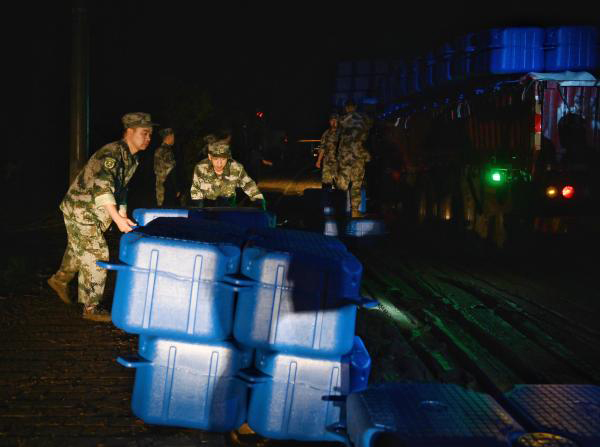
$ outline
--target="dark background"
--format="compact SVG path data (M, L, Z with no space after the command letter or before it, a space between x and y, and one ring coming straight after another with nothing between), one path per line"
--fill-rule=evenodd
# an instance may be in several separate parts
M178 128L181 142L197 144L199 136L219 127L234 127L261 108L265 113L265 121L273 128L285 130L290 141L300 138L318 138L327 125L337 61L348 59L411 56L467 32L496 26L598 24L592 1L570 5L564 2L422 2L219 2L112 0L81 2L87 8L90 27L90 153L121 136L120 116L131 111L148 111L159 124ZM4 16L4 60L7 137L2 155L3 201L19 216L27 219L42 211L55 209L68 187L69 115L72 3L66 0L40 3L21 3ZM157 137L151 142L151 149L159 145Z

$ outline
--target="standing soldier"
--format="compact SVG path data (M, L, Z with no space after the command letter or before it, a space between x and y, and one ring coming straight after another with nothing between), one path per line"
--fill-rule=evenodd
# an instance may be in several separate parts
M205 199L216 200L220 198L235 199L235 192L237 187L242 188L245 193L253 201L262 200L264 205L264 197L253 180L247 174L242 164L232 159L230 149L228 144L222 141L218 141L208 145L208 158L203 160L195 166L193 180L190 192L192 200L201 200Z
M360 212L361 200L361 189L364 176L366 162L370 161L370 155L364 146L371 124L370 119L356 111L356 104L351 100L347 100L345 107L346 114L342 117L339 124L340 131L338 150L338 164L336 180L336 185L339 189L347 191L350 186L350 197L352 217L361 217L362 213Z
M330 127L323 133L320 144L320 148L316 164L316 168L321 168L322 163L322 185L324 189L331 189L333 185L337 170L336 151L339 137L338 124L339 115L336 113L332 113L329 118Z
M137 153L146 149L150 142L153 124L149 114L140 112L123 115L122 120L125 130L121 140L107 144L93 154L69 188L60 206L64 219L67 232L68 242L59 270L48 279L48 284L66 304L72 304L68 288L68 284L78 272L78 301L84 304L83 317L90 320L107 322L111 320L110 314L98 306L102 299L106 280L106 270L96 265L96 261L108 261L109 253L104 234L113 220L121 232L130 232L135 224L127 216L127 186L139 163Z
M165 181L170 173L174 168L176 164L175 157L173 151L173 145L175 140L174 131L170 128L164 128L159 133L163 140L161 145L156 149L154 157L154 170L156 178L156 194L157 204L160 208L164 202L165 188Z

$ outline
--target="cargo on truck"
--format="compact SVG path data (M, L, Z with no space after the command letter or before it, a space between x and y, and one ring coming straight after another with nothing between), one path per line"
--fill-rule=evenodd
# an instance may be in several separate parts
M418 223L434 220L446 221L470 230L502 247L511 236L535 231L557 233L574 231L598 219L600 187L596 174L600 151L600 83L598 79L598 29L593 27L496 28L462 38L403 64L390 62L385 84L379 74L372 74L371 90L358 92L364 111L370 111L377 119L368 143L374 159L371 169L378 176L367 176L367 196L379 206L379 211ZM338 102L356 96L354 91L338 92L333 97ZM348 63L340 66L348 73ZM546 71L547 66L561 71Z

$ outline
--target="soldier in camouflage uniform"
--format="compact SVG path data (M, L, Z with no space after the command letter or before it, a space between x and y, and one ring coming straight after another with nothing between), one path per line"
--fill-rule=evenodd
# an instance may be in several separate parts
M350 199L352 211L352 217L361 217L362 215L359 210L361 203L361 190L365 169L365 165L370 159L370 155L363 145L366 140L371 126L371 120L367 117L361 114L356 111L356 104L350 100L345 105L346 114L341 119L339 124L340 132L338 151L338 165L336 181L336 187L346 192L350 186Z
M156 150L154 156L154 170L156 178L156 192L157 204L160 208L164 202L165 186L165 180L176 164L175 157L173 151L173 146L175 137L172 128L166 128L160 130L159 134L163 139L162 143Z
M317 169L322 167L322 183L324 188L329 188L333 185L337 170L336 151L339 137L338 124L339 115L336 113L331 113L329 120L330 127L323 133L320 144L320 148L316 164Z
M48 284L65 303L71 304L68 288L68 284L78 272L78 301L84 304L83 317L95 321L111 321L110 314L98 307L103 295L106 278L106 270L96 265L96 261L107 261L109 256L108 246L103 235L113 220L121 232L129 232L135 224L127 216L127 185L138 166L138 152L147 148L151 137L153 124L148 113L128 113L121 118L125 129L123 139L107 144L94 153L72 183L60 205L67 231L68 243L59 270L48 279Z
M193 180L190 192L192 200L201 200L205 199L216 200L221 197L234 199L235 195L235 191L237 187L242 188L252 201L258 200L262 200L264 205L264 197L253 180L247 174L242 164L232 159L229 144L219 141L209 144L208 149L208 158L203 160L195 166Z

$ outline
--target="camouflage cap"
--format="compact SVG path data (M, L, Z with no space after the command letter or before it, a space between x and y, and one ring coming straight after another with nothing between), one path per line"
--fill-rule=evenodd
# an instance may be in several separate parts
M174 134L174 132L172 128L164 128L159 131L160 138L164 138L169 135Z
M217 139L215 135L213 134L207 134L203 139L206 144L210 144L215 142Z
M220 141L218 142L213 142L208 145L208 153L215 157L223 157L230 158L231 154L229 144Z
M339 119L339 114L336 112L332 112L329 117L329 119Z
M150 128L157 125L157 123L153 123L150 114L141 112L126 113L122 118L122 122L125 129L130 128L137 128L139 127Z
M357 106L356 102L353 99L349 98L351 99L347 99L345 103L345 107L347 107L351 106L355 107Z

